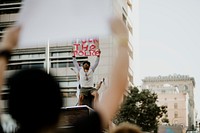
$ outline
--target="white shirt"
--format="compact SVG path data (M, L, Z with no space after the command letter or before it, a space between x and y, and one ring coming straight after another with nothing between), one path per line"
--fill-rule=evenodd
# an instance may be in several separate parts
M79 78L80 78L79 83L81 86L82 87L93 87L93 74L96 68L99 63L100 57L97 57L95 62L94 65L89 68L88 72L85 72L82 66L81 68L77 62L75 57L73 57L73 63L77 69L78 70Z
M93 87L93 71L90 67L89 70L86 72L85 73L83 68L82 67L79 72L80 78L80 83L81 87Z

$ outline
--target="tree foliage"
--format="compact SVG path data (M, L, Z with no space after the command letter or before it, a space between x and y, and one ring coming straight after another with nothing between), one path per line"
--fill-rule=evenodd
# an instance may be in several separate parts
M157 103L156 104L158 98L156 93L152 93L151 91L146 89L141 91L139 91L137 87L133 87L129 88L130 92L128 94L125 98L124 102L121 106L119 111L116 116L113 123L118 124L123 122L127 122L131 123L136 124L141 127L143 131L156 131L158 127L159 119L162 118L163 115L167 113L166 106L158 106Z

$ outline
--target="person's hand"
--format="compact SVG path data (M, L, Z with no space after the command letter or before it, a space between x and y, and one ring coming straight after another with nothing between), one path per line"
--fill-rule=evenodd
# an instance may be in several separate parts
M15 120L8 114L1 114L1 115L0 119L2 128L5 133L9 133L14 132L18 129L18 126Z
M96 51L97 54L98 52L97 57L100 57L101 53L101 51L102 50L98 49Z
M97 48L98 50L99 48L99 40L98 39L94 39L94 43Z
M19 26L16 26L6 29L5 34L3 36L2 45L0 46L0 50L3 50L12 51L14 47L16 47L18 42L20 30L20 27Z

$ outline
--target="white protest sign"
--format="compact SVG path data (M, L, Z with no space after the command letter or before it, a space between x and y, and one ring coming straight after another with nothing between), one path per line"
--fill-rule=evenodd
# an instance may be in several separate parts
M99 40L97 39L86 39L88 40L84 39L86 40L77 40L77 41L73 43L74 47L73 52L74 52L74 56L98 56L100 55L99 44Z
M64 42L72 40L76 38L82 38L96 36L105 36L111 33L109 26L109 21L111 17L112 13L112 0L25 0L23 3L18 22L22 27L19 42L19 47L27 47L40 44L50 42L50 43Z

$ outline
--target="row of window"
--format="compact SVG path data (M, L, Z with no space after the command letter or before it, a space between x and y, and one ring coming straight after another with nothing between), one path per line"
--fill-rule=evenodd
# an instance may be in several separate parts
M165 102L167 99L168 98L164 98ZM174 99L175 100L177 100L176 96ZM171 98L170 97L170 99L171 99Z
M63 92L63 97L69 98L70 97L76 97L76 92L65 92L64 94Z
M10 70L17 70L21 69L34 68L44 68L44 64L42 63L36 63L32 64L24 64L12 65L8 65L7 69Z
M45 57L45 53L35 53L31 54L26 54L16 55L12 55L11 59L22 59L27 58L25 59L32 58L44 58ZM66 56L67 57L72 55L71 52L52 52L51 54L50 52L50 57L55 57Z
M178 118L179 116L178 115L178 111L175 111L174 113L174 117L172 118ZM168 117L168 115L165 115L165 117Z
M178 111L174 112L174 118L178 118L178 112L176 112Z
M24 54L12 55L11 59L8 66L8 70L15 70L27 68L45 68L45 58L44 60L45 54L43 53L35 53L33 54ZM69 52L51 52L51 57L57 57L64 56L67 58L50 58L50 67L53 68L59 68L74 67L74 65L72 61L71 53ZM77 57L77 60L79 64L80 64L84 63L82 62L88 60L88 57Z
M174 109L178 109L178 103L174 103ZM167 103L166 103L163 105L168 107Z
M13 64L8 65L7 69L10 70L16 70L30 68L45 68L44 63L31 63L29 64L21 64L11 65ZM70 67L74 67L74 66L73 62L54 62L56 63L51 63L51 68L63 68ZM80 64L82 64L83 61L79 61L81 62L77 62Z
M45 57L45 53L41 52L43 53L37 53L23 54L18 54L12 55L11 60L21 59L36 58L44 58ZM65 58L70 57L72 56L72 55L71 51L67 51L65 52L51 52L50 54L50 58L53 57L67 57ZM77 57L77 59L86 59L89 57Z
M45 68L44 63L30 63L28 64L23 64L11 65L13 64L8 65L7 69L10 70L27 69L25 68ZM51 63L51 68L63 68L70 67L74 67L74 66L73 62L54 62L56 63ZM84 61L81 61L77 62L81 65L83 62Z

